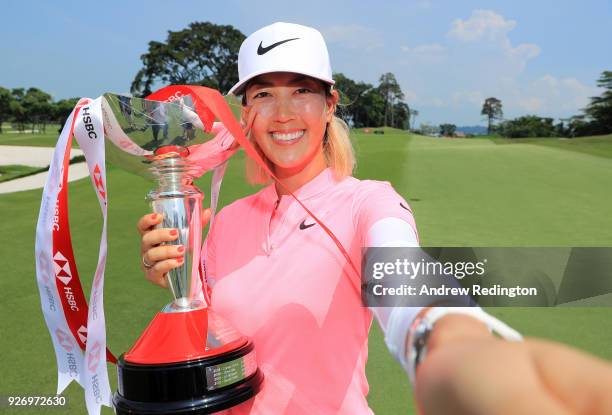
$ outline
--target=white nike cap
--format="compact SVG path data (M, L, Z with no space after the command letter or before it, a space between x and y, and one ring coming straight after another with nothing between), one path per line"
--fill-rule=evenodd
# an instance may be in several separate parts
M244 40L239 51L238 62L239 82L230 89L229 94L242 95L245 84L254 77L271 72L288 72L306 75L320 80L331 85L334 84L329 56L325 40L319 31L310 27L289 23L277 22L258 30Z

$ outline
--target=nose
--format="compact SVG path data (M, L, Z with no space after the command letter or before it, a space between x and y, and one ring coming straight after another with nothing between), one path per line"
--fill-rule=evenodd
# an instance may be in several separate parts
M275 121L281 123L285 123L291 121L295 119L295 109L291 97L281 97L276 101Z

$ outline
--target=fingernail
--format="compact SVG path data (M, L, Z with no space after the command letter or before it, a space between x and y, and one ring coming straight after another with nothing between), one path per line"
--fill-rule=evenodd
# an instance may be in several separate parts
M178 263L183 263L184 259L184 257L182 256L180 257L178 257L177 260Z
M171 231L170 229L170 235L173 236L177 236L178 232L176 229L172 229Z
M157 218L157 214L153 213L155 214L151 214L150 216L151 220L156 220Z
M177 251L179 252L183 252L184 250L184 246L180 245L179 247L178 245Z

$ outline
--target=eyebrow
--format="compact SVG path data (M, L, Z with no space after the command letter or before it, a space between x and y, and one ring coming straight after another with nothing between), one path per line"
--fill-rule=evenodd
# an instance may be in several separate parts
M288 83L289 85L293 85L301 83L305 81L308 82L312 82L313 80L308 77L304 75L297 75L297 76L291 79ZM250 87L260 87L258 88L267 87L273 87L274 85L273 83L265 81L257 81L248 86Z

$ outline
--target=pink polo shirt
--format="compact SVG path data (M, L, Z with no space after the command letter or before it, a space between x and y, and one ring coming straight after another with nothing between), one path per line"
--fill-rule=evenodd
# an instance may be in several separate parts
M212 306L238 330L253 339L259 366L265 374L263 389L256 397L232 409L231 414L372 414L366 399L368 391L365 369L368 353L368 334L372 319L371 310L362 306L360 296L354 285L360 286L359 279L329 236L309 216L291 196L278 196L273 183L255 194L238 200L222 209L216 217L208 237L205 258L207 279L212 289ZM357 268L361 268L361 250L367 232L374 223L382 218L395 217L407 221L417 233L410 205L386 182L356 179L351 176L337 182L329 167L294 193L333 232L345 248Z

